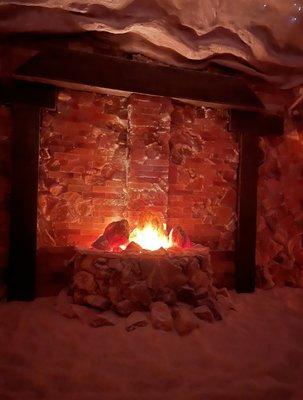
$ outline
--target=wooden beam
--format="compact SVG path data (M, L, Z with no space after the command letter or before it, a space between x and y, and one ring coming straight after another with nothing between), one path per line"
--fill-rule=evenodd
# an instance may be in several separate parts
M90 89L96 91L101 88L106 88L129 93L134 92L160 96L196 100L213 105L232 108L249 109L264 109L261 101L242 79L237 77L206 72L163 66L135 61L98 54L83 53L64 49L64 51L58 49L38 54L18 69L13 76L18 79L53 84L60 87L68 87L86 90Z
M12 108L13 116L12 149L12 166L10 224L10 243L8 277L8 300L32 300L35 296L35 281L36 247L37 208L38 172L39 143L40 111L39 107L19 104L14 104Z
M56 88L52 85L31 82L21 81L14 81L9 84L5 83L0 83L0 104L10 105L19 103L26 104L30 106L35 106L52 110L56 110L56 96L57 98Z
M230 130L238 133L241 132L248 131L252 134L261 136L272 135L283 135L284 129L284 118L279 115L264 113L249 111L231 110Z
M256 237L256 223L257 201L257 186L258 164L257 160L258 144L259 136L250 134L248 131L243 131L240 135L240 157L238 183L238 222L236 242L236 289L240 292L252 292L255 288L255 259Z
M235 110L231 110L230 121L230 130L238 134L239 142L239 151L240 157L238 179L238 219L236 245L236 289L240 292L250 292L254 291L255 285L255 258L256 236L257 206L258 155L259 147L258 149L259 136L264 135L279 135L283 134L283 119L278 116Z

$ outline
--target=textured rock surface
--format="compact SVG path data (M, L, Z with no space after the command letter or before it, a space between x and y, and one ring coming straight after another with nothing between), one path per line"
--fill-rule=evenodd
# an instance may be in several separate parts
M10 110L6 107L1 106L0 109L0 299L5 296L4 277L5 270L7 263L9 240L9 204L10 182L10 147L11 125L11 117Z
M16 0L2 0L0 7L0 33L67 33L92 32L98 45L98 39L117 43L120 48L129 52L142 54L169 64L200 68L209 64L209 59L214 57L216 63L240 70L258 77L264 77L287 87L296 85L303 82L301 70L303 63L302 51L303 47L302 31L302 6L300 2L286 1L272 1L238 0L235 7L231 7L229 0L209 0L205 1L189 0L153 0L149 1L131 0L97 0L92 1L50 0L20 1Z
M141 312L136 311L129 315L129 316L126 320L126 331L130 332L140 327L144 327L148 325L148 321L146 315Z
M268 288L276 285L287 285L303 287L303 138L302 127L296 127L288 123L284 137L269 138L263 138L260 143L264 156L263 163L259 169L258 204L258 222L256 259L258 270L258 284L262 287Z
M193 242L201 243L213 249L230 250L234 248L234 236L236 216L236 199L238 156L238 146L234 135L227 131L228 118L226 113L219 110L204 109L187 105L176 105L172 113L170 148L171 149L170 158L168 220L168 226L182 226Z
M124 219L124 220L117 221L113 222L106 227L103 233L91 246L97 249L112 251L119 248L119 246L128 244L129 235L130 231L129 230L129 226L128 221Z
M44 114L41 136L38 223L38 246L78 245L89 246L103 231L108 223L124 218L128 220L132 229L146 210L156 213L170 227L179 225L186 230L192 240L215 249L234 249L234 243L238 151L236 142L232 134L227 131L228 118L225 112L175 103L169 99L152 96L132 95L126 98L71 91L61 91L58 100L58 113L48 112ZM98 248L106 249L113 247L105 239Z
M190 309L183 307L179 307L174 310L174 326L176 330L180 335L184 335L188 334L193 330L197 328L198 328L198 320L196 316Z
M59 311L70 318L74 316L70 298L83 311L83 306L88 306L91 310L106 312L110 309L121 317L125 317L125 329L129 332L139 327L145 327L148 323L148 314L153 328L168 331L175 329L180 335L186 335L199 326L199 320L210 322L219 321L223 319L225 315L235 308L230 299L227 289L217 289L213 287L209 253L207 248L193 249L169 250L164 254L158 252L145 252L140 254L116 253L92 250L78 252L73 261L72 279L69 286L69 297L62 291L58 298L59 305L64 300L68 299L67 303L60 307ZM203 274L204 280L199 280L199 273ZM90 311L88 323L91 324ZM97 321L93 326L99 326Z
M167 218L168 196L169 154L170 122L172 107L171 100L161 97L137 95L133 95L129 97L128 108L128 119L129 123L128 140L130 151L127 187L128 197L127 218L132 226L137 223L141 214L147 210L158 214L164 223Z
M38 218L38 246L44 246L73 245L88 246L102 233L107 225L114 220L121 219L126 203L125 191L126 173L126 120L127 116L126 99L121 97L103 96L91 93L63 91L59 93L57 108L58 112L45 112L41 132L39 197Z
M152 303L151 308L151 321L154 328L166 331L169 331L173 329L173 320L170 308L168 307L166 303L157 301L159 302L156 302Z
M73 266L72 294L75 303L88 305L101 309L107 308L107 301L121 316L127 316L133 311L148 310L153 301L162 301L171 304L177 302L178 294L184 291L185 284L194 297L201 287L208 289L212 283L212 275L209 262L209 253L207 248L201 248L197 250L193 249L176 251L171 250L162 254L155 252L147 252L139 254L121 253L109 253L98 251L81 251L74 257ZM198 275L199 271L205 275L205 279L192 284L192 277ZM181 300L185 301L183 296Z

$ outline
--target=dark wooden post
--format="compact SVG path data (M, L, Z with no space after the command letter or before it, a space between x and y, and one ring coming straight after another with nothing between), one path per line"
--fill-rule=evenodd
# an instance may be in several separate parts
M10 217L10 243L8 277L8 300L30 300L34 298L35 294L36 238L37 214L38 167L39 147L40 108L36 106L20 105L14 104L12 108L13 118L12 147L12 179Z
M255 261L256 239L257 205L258 158L258 148L259 136L264 135L275 135L283 133L283 119L278 116L246 111L231 110L230 130L238 134L240 159L239 163L238 182L238 219L236 239L236 288L238 292L253 292L255 288Z
M39 160L39 139L41 107L55 108L55 89L48 85L17 83L12 85L10 93L12 106L13 125L11 147L12 168L11 183L10 222L10 237L9 260L7 279L9 300L32 300L35 296L36 239L37 223L38 164Z

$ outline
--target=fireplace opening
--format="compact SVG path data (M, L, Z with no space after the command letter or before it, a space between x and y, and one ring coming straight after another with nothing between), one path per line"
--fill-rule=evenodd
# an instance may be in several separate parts
M228 131L229 116L227 111L182 103L168 98L134 94L124 97L66 90L61 90L58 95L56 111L44 111L42 118L40 146L37 241L37 294L50 294L62 284L68 261L78 249L96 248L103 251L126 252L158 251L162 249L186 249L199 246L215 251L235 251L238 153L238 145L235 135ZM125 230L116 243L107 243L106 236L115 229ZM230 281L234 268L229 261L227 274Z

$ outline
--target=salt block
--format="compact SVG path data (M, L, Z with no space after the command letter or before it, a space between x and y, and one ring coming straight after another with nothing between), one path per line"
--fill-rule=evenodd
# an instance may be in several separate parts
M214 322L214 317L208 306L204 305L201 305L201 306L194 308L193 313L200 319L206 321L210 323Z
M173 319L172 317L170 308L163 302L154 302L151 306L151 321L154 328L166 331L169 331L173 329Z
M180 307L175 310L174 311L174 325L176 330L180 335L184 335L188 334L199 326L197 318L193 312L189 309L184 307Z
M126 320L126 331L130 332L140 327L144 327L148 325L148 321L146 315L141 312L135 311L130 314Z

